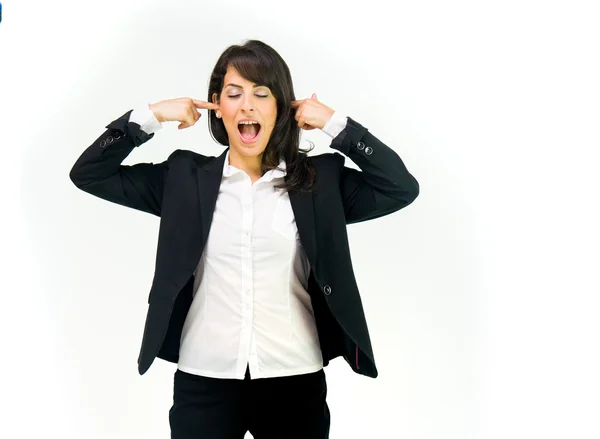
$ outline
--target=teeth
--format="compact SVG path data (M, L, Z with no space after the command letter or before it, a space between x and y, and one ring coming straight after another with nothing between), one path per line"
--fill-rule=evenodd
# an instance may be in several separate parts
M258 124L258 122L254 121L244 121L240 122L240 124Z

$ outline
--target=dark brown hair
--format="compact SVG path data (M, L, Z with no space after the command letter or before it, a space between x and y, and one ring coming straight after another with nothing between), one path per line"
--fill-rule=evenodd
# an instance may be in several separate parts
M230 64L246 80L268 87L276 99L277 105L277 116L275 125L262 158L262 172L277 168L282 158L286 164L287 180L276 188L311 190L315 176L315 171L306 154L315 147L305 150L299 149L300 129L295 118L296 109L291 107L291 101L295 99L292 80L288 66L282 58L273 48L258 40L248 40L242 45L232 45L221 54L211 74L208 90L208 102L212 102L212 96L215 92L219 98L223 88L225 75ZM208 110L208 123L209 131L214 140L225 146L229 145L228 135L222 119L216 117L214 110Z

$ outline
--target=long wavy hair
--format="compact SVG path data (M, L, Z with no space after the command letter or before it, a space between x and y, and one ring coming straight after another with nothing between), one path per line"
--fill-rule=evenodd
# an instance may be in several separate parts
M208 102L212 102L212 94L216 93L219 100L224 83L224 78L229 65L233 66L242 77L249 81L269 87L277 102L277 115L275 125L262 157L261 169L263 174L269 170L277 168L282 158L286 164L287 178L282 185L275 186L289 190L312 190L316 171L308 159L308 154L314 147L314 143L307 151L299 148L301 127L300 129L295 118L296 109L291 107L291 101L295 100L292 79L288 66L279 54L270 46L258 40L248 40L242 45L232 45L221 54L211 74L208 89ZM217 118L214 110L208 110L208 130L215 141L225 146L229 145L228 135L222 119Z

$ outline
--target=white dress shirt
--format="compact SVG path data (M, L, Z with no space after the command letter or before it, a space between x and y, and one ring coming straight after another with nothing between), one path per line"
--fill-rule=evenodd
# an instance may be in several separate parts
M316 372L324 366L311 300L307 288L310 266L299 237L288 193L283 189L276 189L272 186L282 182L285 175L285 162L281 161L279 167L284 170L270 170L253 184L245 172L229 164L229 150L225 158L222 178L210 231L204 250L194 274L193 299L182 330L178 369L188 373L217 378L244 379L247 365L252 379L296 375ZM163 127L146 104L132 110L130 121L138 123L148 135ZM348 119L336 112L322 130L334 139L345 127Z

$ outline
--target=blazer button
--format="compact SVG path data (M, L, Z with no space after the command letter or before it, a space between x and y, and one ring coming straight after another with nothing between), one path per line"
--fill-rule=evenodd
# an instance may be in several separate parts
M366 147L365 152L367 155L371 155L373 151L374 150L370 147Z
M324 288L324 292L326 295L330 295L332 290L331 291L331 287L329 285L325 285Z
M357 144L357 149L362 150L365 148L365 144L361 141L360 140Z
M112 136L108 136L107 141L108 145L109 144L113 142L113 138Z
M101 140L100 145L101 148L104 148L106 146L106 142L105 140Z

